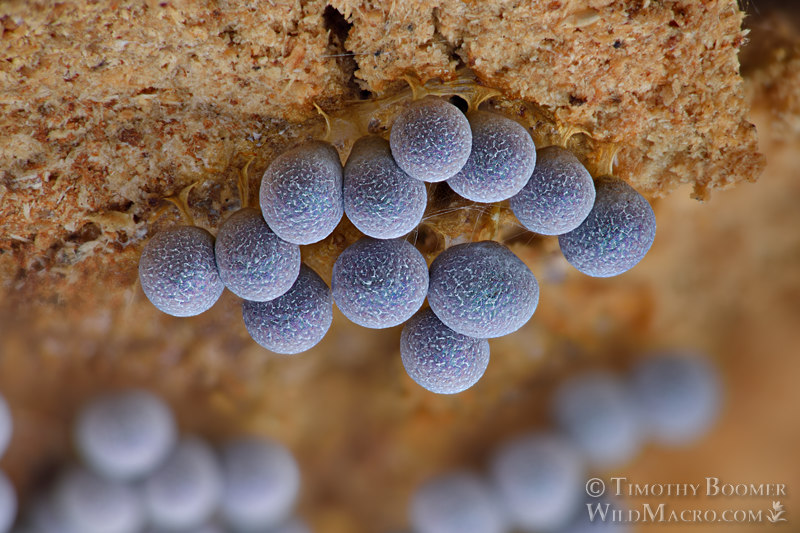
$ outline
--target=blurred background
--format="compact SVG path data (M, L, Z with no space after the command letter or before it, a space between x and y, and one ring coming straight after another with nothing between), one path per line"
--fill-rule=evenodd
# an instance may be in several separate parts
M24 279L9 280L0 308L0 390L10 403L15 425L14 439L0 466L10 475L23 503L73 455L69 426L81 403L102 391L136 385L158 392L174 407L181 430L198 432L215 442L242 433L266 434L286 444L297 457L304 479L299 511L319 533L395 531L407 527L407 508L411 492L424 480L452 468L483 469L493 449L508 438L531 429L552 427L548 413L551 393L566 377L595 367L623 372L645 353L661 349L693 349L708 354L720 368L726 402L719 422L703 439L688 448L666 449L653 444L622 468L599 476L621 475L640 483L696 483L711 475L729 483L785 483L785 524L681 524L680 531L763 531L766 526L796 531L800 520L800 386L800 87L800 25L795 2L752 2L746 4L749 35L740 55L746 95L768 165L758 181L715 192L704 203L692 199L689 185L653 202L658 224L655 245L634 270L612 279L591 279L575 271L560 257L557 241L527 234L510 236L507 243L532 269L542 284L541 302L532 320L521 331L491 342L492 358L485 376L473 389L452 397L437 396L420 388L405 375L399 356L400 327L380 331L360 329L336 311L331 331L319 346L300 356L284 357L267 353L249 339L241 322L239 302L227 291L214 309L196 318L178 319L162 315L147 302L137 283L132 253L90 258L62 272L73 288L62 294L31 268ZM675 507L769 509L773 497L743 497L671 500ZM634 531L659 531L672 526L639 524ZM99 269L103 269L103 287L91 282Z

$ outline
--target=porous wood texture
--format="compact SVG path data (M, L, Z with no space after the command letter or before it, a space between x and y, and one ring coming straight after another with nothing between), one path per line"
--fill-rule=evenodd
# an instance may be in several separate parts
M756 178L763 163L747 113L736 53L743 40L742 16L734 0L670 2L476 2L414 0L401 2L187 2L4 2L2 9L0 120L0 224L2 228L0 265L5 287L35 271L69 269L90 254L117 255L132 248L132 260L160 199L193 182L201 182L189 199L202 223L215 227L234 199L233 178L246 153L256 153L256 176L281 150L320 131L312 104L338 111L365 89L376 95L398 89L404 76L452 78L460 62L471 68L482 82L502 90L507 97L531 101L563 123L584 128L593 139L619 144L617 173L647 195L663 195L682 183L691 184L695 195L705 198L709 190Z

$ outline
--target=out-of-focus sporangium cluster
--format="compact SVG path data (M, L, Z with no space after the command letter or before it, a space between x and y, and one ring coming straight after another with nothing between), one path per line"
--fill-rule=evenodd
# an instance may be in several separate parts
M633 529L630 523L612 519L614 511L621 514L626 507L626 501L611 491L601 497L593 489L591 476L615 472L633 460L648 443L677 449L693 445L710 431L719 418L724 399L724 389L719 370L710 358L694 351L670 350L645 355L623 376L606 370L593 370L571 377L557 388L549 404L553 428L534 428L510 438L492 451L485 474L463 469L440 472L424 481L411 496L408 517L415 533L630 533Z
M503 244L492 241L459 243L445 250L428 265L422 254L405 238L421 223L428 201L426 183L445 181L461 197L480 204L508 201L521 226L541 235L557 235L565 259L581 272L594 277L616 276L632 268L645 256L655 238L655 216L649 203L623 180L605 174L594 179L575 155L563 146L536 147L528 129L509 117L471 105L466 113L443 97L431 95L398 103L402 108L390 127L388 140L373 134L357 139L343 167L336 147L325 141L304 142L275 158L265 172L260 185L260 210L244 207L221 224L216 239L206 230L189 225L173 227L157 234L146 244L139 265L140 280L146 295L158 309L173 316L192 316L211 308L226 287L241 298L245 328L256 342L275 353L294 354L310 349L322 339L331 325L333 301L347 318L367 328L386 328L406 323L401 336L401 356L407 372L420 386L437 393L459 393L479 381L489 361L489 339L515 332L529 320L537 307L540 288L532 271ZM343 251L334 264L330 289L314 270L301 263L300 247L329 237L345 214L364 237ZM431 309L420 310L427 297Z
M0 471L0 533L254 533L310 533L310 528L293 513L301 485L300 469L291 451L276 441L266 437L242 436L227 440L217 448L199 435L181 434L171 409L161 398L145 390L125 389L94 397L80 410L73 424L72 435L78 460L61 468L19 505L15 489ZM0 455L12 437L12 419L4 398L0 395Z

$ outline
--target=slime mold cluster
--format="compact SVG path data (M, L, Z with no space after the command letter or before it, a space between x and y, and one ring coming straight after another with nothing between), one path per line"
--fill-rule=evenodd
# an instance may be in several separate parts
M497 110L510 105L496 90L479 85L467 70L454 81L421 84L409 78L409 91L358 104L334 114L324 113L326 132L322 138L301 143L273 160L260 180L259 210L247 207L249 185L246 170L240 174L241 209L224 222L215 241L207 230L184 225L155 235L145 247L140 262L140 279L147 297L162 311L177 316L197 315L212 306L225 286L241 297L245 327L255 341L274 353L295 354L316 346L331 326L333 301L348 319L367 328L384 328L403 324L421 309L427 296L431 311L406 326L401 343L401 357L409 375L423 387L441 393L458 393L479 380L488 363L488 339L507 335L521 328L533 315L538 304L540 287L534 274L510 249L495 241L460 243L443 250L428 267L425 257L405 238L421 224L431 188L442 182L468 202L494 205L506 201L521 226L545 235L557 235L566 260L584 274L601 278L621 274L636 265L651 247L655 234L655 218L648 202L625 182L612 176L614 150L600 146L607 171L593 181L587 169L566 147L572 135L587 133L571 127L558 127L557 146L537 146L527 126ZM299 264L300 248L330 237L345 215L367 236L343 251L333 267L332 291L310 267ZM466 113L449 101L453 96L466 101ZM520 109L535 113L535 107L516 103Z
M408 514L416 533L534 533L538 532L575 533L585 531L628 532L631 525L623 521L604 520L587 512L587 508L611 515L610 509L623 509L625 504L616 497L587 498L587 478L599 472L612 472L635 459L646 440L668 447L689 446L704 436L718 419L723 395L719 371L705 355L674 349L645 356L627 375L619 376L606 371L589 371L574 377L557 388L551 402L552 417L555 427L530 430L499 445L491 454L486 475L460 470L440 473L424 482L411 497Z
M300 469L292 453L282 444L271 439L244 435L229 439L217 448L200 435L180 434L171 408L158 396L142 389L126 389L92 398L78 413L72 431L79 461L61 468L53 480L39 488L29 501L18 510L15 490L0 472L0 532L8 533L15 521L20 531L38 533L223 533L229 532L309 533L310 529L294 513L301 485Z

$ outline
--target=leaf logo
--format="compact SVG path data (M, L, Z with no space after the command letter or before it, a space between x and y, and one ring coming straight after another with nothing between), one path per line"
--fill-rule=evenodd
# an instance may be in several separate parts
M772 501L772 508L768 511L767 520L772 523L787 521L787 519L781 516L785 513L785 511L782 504L778 501Z

